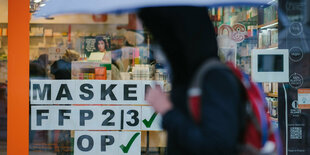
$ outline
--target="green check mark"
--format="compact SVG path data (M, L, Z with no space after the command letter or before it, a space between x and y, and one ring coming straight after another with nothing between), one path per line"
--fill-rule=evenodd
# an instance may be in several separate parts
M126 146L123 145L123 143L120 147L124 153L128 153L129 150L131 146L135 140L140 134L139 132L137 133L134 134L134 135L130 140Z
M157 115L156 111L151 117L149 121L148 122L145 118L143 121L143 122L147 128L150 128Z

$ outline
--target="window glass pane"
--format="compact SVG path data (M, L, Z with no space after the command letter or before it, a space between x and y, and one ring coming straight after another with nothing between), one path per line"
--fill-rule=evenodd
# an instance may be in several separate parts
M270 56L277 56L275 55L270 55L266 52L269 55L259 55L257 60L255 62L259 63L253 66L253 53L256 49L263 50L273 50L278 48L278 5L277 1L273 1L270 6L253 7L245 6L215 7L209 9L209 14L213 22L217 36L219 48L219 55L222 61L228 61L232 62L242 69L246 73L253 76L252 67L259 66L257 67L258 73L265 69L264 73L284 72L283 64L284 58L282 54L275 57L276 61L270 66L271 62L265 58L271 59ZM275 127L278 127L278 82L263 82L261 84L267 97L266 98L268 102L269 112L274 122ZM271 76L268 81L274 81L275 77ZM266 74L258 74L261 75L266 76ZM254 79L260 79L259 77ZM272 69L272 71L268 70ZM270 67L272 68L265 68Z
M166 134L161 131L149 131L148 124L157 115L139 104L144 103L144 96L147 81L161 81L164 90L168 95L171 88L169 70L164 56L160 54L158 46L154 41L153 36L139 22L138 17L134 14L114 14L92 15L79 14L54 16L44 19L32 19L30 23L30 78L32 83L31 96L31 113L30 152L70 153L74 150L92 153L95 148L102 151L111 151L115 143L127 141L129 137L140 142L138 152L144 154L149 151L155 154L163 154L166 149ZM219 47L218 54L223 62L229 61L235 64L251 77L263 90L266 95L267 107L274 127L280 129L286 145L286 154L309 154L309 148L306 143L310 140L308 134L309 114L309 69L309 12L307 8L310 3L305 0L270 0L270 6L225 6L209 7L208 12L214 26ZM4 35L7 24L1 22L2 33L0 50L5 51L7 39ZM44 0L31 0L31 12L35 12L40 7L44 6ZM124 136L113 131L120 131L126 133L122 130L133 131ZM105 147L97 146L98 141L105 142ZM119 144L115 149L124 151ZM144 111L149 111L147 115L143 115Z
M7 149L7 67L8 37L8 8L8 1L6 0L0 0L0 123L0 154L6 153Z
M151 45L153 43L151 34L145 30L135 14L108 14L98 15L77 14L73 15L62 15L48 18L32 19L30 23L30 66L31 94L30 105L31 109L30 116L29 150L31 154L38 153L67 154L85 152L92 154L106 153L118 151L126 152L126 148L120 148L121 144L126 145L131 138L134 142L128 151L134 154L141 153L164 154L166 147L166 133L160 129L160 117L145 103L145 92L148 87L154 87L155 83L160 84L165 92L169 93L170 87L167 67L160 61L155 59ZM32 12L45 2L30 1Z

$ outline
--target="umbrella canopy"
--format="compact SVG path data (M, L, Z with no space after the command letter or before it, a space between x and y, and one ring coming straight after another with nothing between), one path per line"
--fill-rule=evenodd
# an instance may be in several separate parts
M95 14L111 13L124 12L128 12L133 11L140 8L147 7L173 6L213 6L236 5L266 5L275 0L48 0L45 6L39 9L34 15L36 17L48 17L53 15L62 14L74 14L78 13Z

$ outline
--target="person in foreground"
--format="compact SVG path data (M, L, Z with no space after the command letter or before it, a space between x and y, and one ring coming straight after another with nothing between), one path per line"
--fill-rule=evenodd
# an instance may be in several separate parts
M139 11L139 16L143 23L153 35L155 40L160 44L171 68L172 80L172 89L169 97L158 88L148 90L146 99L154 108L159 113L163 116L162 126L168 133L168 155L192 155L215 154L222 154L229 155L238 154L238 145L242 138L243 127L245 122L244 115L245 114L243 90L237 78L230 71L214 69L210 71L203 78L201 109L201 119L200 123L196 123L191 116L188 106L188 90L193 77L203 63L211 59L219 59L217 53L218 49L215 32L206 7L191 7L184 6L180 7L162 7L144 8Z

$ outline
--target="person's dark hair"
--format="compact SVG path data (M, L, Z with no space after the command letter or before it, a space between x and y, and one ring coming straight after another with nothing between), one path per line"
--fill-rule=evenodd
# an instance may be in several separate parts
M30 62L30 78L43 78L47 76L47 73L45 67L37 60L33 60L35 61Z
M98 36L96 37L95 46L96 50L99 51L98 45L99 43L99 41L103 41L105 46L106 51L107 50L111 50L111 46L110 37L108 36L102 35L104 36Z
M48 64L48 55L46 54L41 54L38 58L38 59L31 61L29 65L30 65L30 78L43 78L47 77L47 73L46 69Z
M48 59L48 54L41 54L37 60L38 60L41 65L45 68L46 68L49 62Z
M99 51L98 45L99 43L99 41L103 41L105 45L105 48L107 48L107 43L105 39L101 36L97 36L96 39L95 45L96 51Z
M217 53L218 49L216 37L214 28L208 14L208 8L204 7L193 7L185 6L183 7L162 7L146 8L140 9L138 14L144 25L151 33L156 42L160 45L169 62L172 69L172 74L176 77L173 81L179 83L182 82L187 83L202 63L209 59L213 58L218 59Z
M52 73L55 77L55 79L71 79L71 62L68 62L62 59L59 60L54 62L51 66L51 75Z

